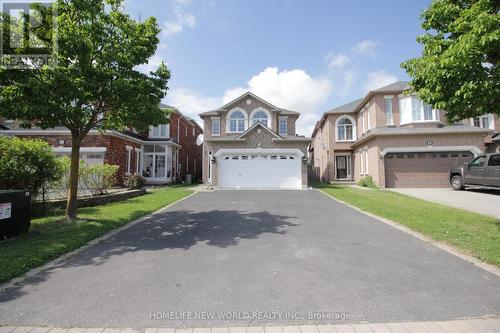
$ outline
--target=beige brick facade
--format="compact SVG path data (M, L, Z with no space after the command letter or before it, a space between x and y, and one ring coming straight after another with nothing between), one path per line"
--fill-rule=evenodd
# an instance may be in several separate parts
M493 130L472 128L470 118L463 121L463 132L460 131L461 127L447 125L446 113L441 110L436 110L438 117L436 121L417 122L401 124L401 117L399 100L404 90L391 88L398 85L402 87L401 83L397 83L389 89L380 89L369 93L366 97L325 113L317 124L313 133L313 141L311 145L311 161L314 175L316 179L331 182L337 180L336 161L335 157L341 155L351 155L352 172L352 180L356 181L367 175L372 176L376 183L383 187L385 186L385 166L384 157L380 154L386 148L409 147L425 147L432 146L431 150L440 147L475 147L473 151L491 152L500 150L499 145L490 140ZM356 135L351 142L341 142L337 140L337 121L346 116L354 122ZM494 131L500 130L500 117L494 115ZM391 100L392 122L388 119L387 100ZM363 155L367 158L368 171L363 172L362 162L364 161Z
M299 149L307 158L307 147L311 139L295 136L296 127L295 124L299 115L298 113L279 109L264 101L252 94L247 93L219 110L200 115L204 121L204 126L205 140L203 144L203 179L204 183L208 183L209 177L209 158L210 154L214 155L221 149ZM251 114L255 109L260 108L265 109L271 116L268 122L269 130L258 126L250 130L240 139L234 139L243 133L228 133L228 126L227 119L228 113L237 108L246 112L247 119L246 128L251 127ZM280 117L286 117L287 121L287 135L282 138L277 135ZM215 158L215 163L211 162L212 174L212 184L217 188L218 182L218 162ZM303 187L307 186L307 167L306 163L301 163ZM212 123L215 119L220 122L220 135L212 135Z

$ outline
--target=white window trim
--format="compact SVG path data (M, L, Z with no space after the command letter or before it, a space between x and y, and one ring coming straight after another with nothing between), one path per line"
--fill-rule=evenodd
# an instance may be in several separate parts
M368 108L366 107L364 107L360 113L361 118L362 122L362 134L366 133L367 131L371 129L370 123L370 113ZM365 114L367 115L366 120L365 122Z
M237 107L229 111L226 117L226 133L242 133L246 130L248 129L248 115L246 111L242 109ZM244 127L243 131L237 131L239 130L233 131L231 131L230 128L230 118L233 113L238 111L241 112L242 112L244 116Z
M131 173L131 159L133 147L126 145L127 156L125 157L127 158L126 162L126 166L125 175L130 175Z
M427 120L423 120L424 116L424 103L423 101L419 99L421 107L420 108L420 113L422 120L412 120L408 122L400 122L400 125L416 124L421 123L436 123L440 122L440 118L439 111L440 110L432 108L433 118L435 119ZM417 96L413 95L400 95L399 94L398 99L405 98L418 98ZM399 111L400 115L401 120L402 118L401 116L402 112L401 107ZM411 115L413 119L413 108L411 114ZM413 102L409 104L413 107Z
M471 126L475 127L474 123L474 119L476 118L480 118L480 119L484 118L488 118L489 124L489 128L487 129L495 129L495 121L494 114L487 114L477 117L470 118L470 120ZM482 123L480 120L480 124L479 128L485 128L482 127Z
M393 96L391 95L388 95L384 96L384 103L386 119L386 126L393 126L395 125L394 120L394 115L393 100ZM387 116L388 112L387 107L387 102L390 101L390 122L388 121Z
M268 110L262 107L257 107L250 113L249 122L249 126L252 126L253 124L253 119L256 113L260 111L266 113L268 124L267 122L267 127L271 128L271 120L272 122L271 114Z
M150 126L149 133L149 137L152 138L169 138L170 136L170 124L160 124L156 126ZM159 127L159 135L155 136L153 134L153 128L155 127ZM166 135L164 136L161 135L161 127L159 126L165 126L166 130L165 129Z
M141 167L142 161L142 149L140 148L134 148L136 155L136 173L140 175L142 172L142 165Z
M288 133L288 117L286 116L279 116L278 119L278 133L281 135L287 135ZM280 124L282 120L286 121L285 131L283 134L280 130Z
M365 176L369 175L369 171L368 153L368 149L366 148L364 148L360 150L361 159L360 172L360 176Z
M344 115L336 119L335 124L335 136L336 142L352 142L356 141L357 133L356 121L355 120L352 116L348 115ZM351 121L352 125L352 131L353 139L351 140L340 140L338 136L338 124L342 119L347 119Z
M211 136L220 136L221 134L221 118L219 117L212 117L210 118L211 124L210 122L211 132ZM219 133L214 133L213 130L213 123L214 121L218 121L219 125Z

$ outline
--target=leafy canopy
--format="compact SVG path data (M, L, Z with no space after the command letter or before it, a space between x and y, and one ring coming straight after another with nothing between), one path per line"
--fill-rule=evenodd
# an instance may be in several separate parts
M427 31L416 40L423 45L423 52L421 57L405 61L402 66L412 78L410 83L421 99L437 108L446 110L448 118L452 121L478 116L488 113L495 113L500 114L500 78L498 64L500 56L500 19L498 15L500 4L499 0L435 0L422 15L423 22L422 26Z
M24 121L24 126L29 127L35 125L45 129L63 125L82 138L93 127L119 130L130 126L143 131L147 126L167 122L167 114L159 108L159 102L165 95L170 74L163 62L156 71L145 74L137 70L137 66L146 63L156 50L160 30L155 18L151 17L142 22L138 22L130 18L123 10L123 0L57 0L57 32L58 50L53 56L57 61L54 66L31 64L31 69L0 69L0 114L5 117ZM50 44L53 31L52 16L55 12L54 7L38 7L41 17L42 25L29 29L40 40ZM19 29L15 19L9 20L4 13L3 22L7 24L11 22L13 30ZM29 51L27 46L21 45L17 52L23 54Z

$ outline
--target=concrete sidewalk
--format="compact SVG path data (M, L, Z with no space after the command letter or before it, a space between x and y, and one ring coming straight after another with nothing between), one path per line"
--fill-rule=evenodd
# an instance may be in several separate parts
M470 189L463 191L456 191L450 188L391 188L390 190L403 194L415 197L421 199L434 202L469 211L498 218L500 218L500 191L490 190Z
M120 328L60 328L58 327L0 326L0 333L366 333L439 333L500 333L500 317L492 317L490 318L482 318L446 321L403 322L395 323L353 324L325 325L270 326L236 327L214 327L192 328L148 328L142 329Z

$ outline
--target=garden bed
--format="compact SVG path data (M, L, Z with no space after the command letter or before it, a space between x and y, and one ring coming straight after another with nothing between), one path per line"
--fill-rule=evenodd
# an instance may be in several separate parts
M137 189L135 190L126 190L95 196L85 196L77 198L77 207L90 207L102 205L125 200L146 194L146 189ZM51 209L62 209L66 207L67 199L65 198L63 199L49 200L45 202L46 208Z

